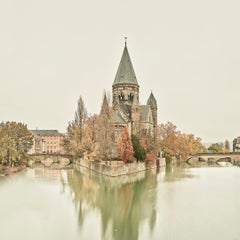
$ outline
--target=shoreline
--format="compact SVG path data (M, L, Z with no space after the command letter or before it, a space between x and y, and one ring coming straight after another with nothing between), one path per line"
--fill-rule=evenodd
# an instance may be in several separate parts
M27 167L27 165L23 165L14 167L4 166L0 166L0 176L6 176L22 171L26 169Z

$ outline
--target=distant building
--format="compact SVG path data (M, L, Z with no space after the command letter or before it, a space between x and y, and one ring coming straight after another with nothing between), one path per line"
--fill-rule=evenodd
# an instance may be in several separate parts
M236 138L233 140L233 152L240 152L240 136Z
M30 130L32 133L34 137L33 140L33 145L29 152L31 154L50 153L63 153L63 149L62 145L63 139L63 134L59 133L58 130Z
M112 93L113 99L112 106L114 111L114 115L115 131L117 139L123 130L126 126L129 128L130 134L138 135L142 133L148 133L153 134L153 130L157 123L157 102L152 92L147 101L146 105L141 105L139 99L139 86L133 67L127 47L126 41L122 56L112 87Z

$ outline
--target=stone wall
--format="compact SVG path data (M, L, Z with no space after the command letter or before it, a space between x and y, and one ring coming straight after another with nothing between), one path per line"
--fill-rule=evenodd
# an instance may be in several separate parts
M77 159L74 163L78 166L84 167L96 172L104 175L113 177L125 175L139 172L144 171L151 169L158 167L157 166L155 161L146 163L144 162L136 162L128 164L123 164L120 162L116 164L117 163L112 162L111 166L109 161L108 165L104 162L90 161L85 161L81 159ZM159 167L167 165L166 164L165 160L166 159L163 158L159 159Z

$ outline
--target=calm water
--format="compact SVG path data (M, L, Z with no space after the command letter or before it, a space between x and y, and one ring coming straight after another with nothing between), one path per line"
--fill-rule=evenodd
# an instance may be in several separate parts
M133 240L137 239L190 240L204 239L219 240L235 240L240 239L240 167L204 167L200 168L178 167L170 167L163 169L157 174L156 171L144 172L134 175L117 178L107 178L90 172L85 169L75 170L51 170L38 167L12 176L0 177L0 240L22 239L26 240L81 239L100 239Z

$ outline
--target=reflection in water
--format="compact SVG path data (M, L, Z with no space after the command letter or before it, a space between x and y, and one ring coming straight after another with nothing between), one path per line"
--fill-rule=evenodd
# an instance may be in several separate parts
M140 225L144 221L148 221L150 230L151 232L155 226L156 218L156 211L155 207L156 201L156 193L157 177L156 173L151 171L115 178L111 178L95 174L84 169L80 169L77 171L70 171L67 176L68 182L71 189L74 202L79 214L78 219L80 228L82 227L85 218L89 211L96 209L100 210L102 229L102 239L138 239Z
M155 170L114 178L102 176L83 168L67 170L44 168L41 164L23 172L9 176L0 178L0 213L1 239L13 240L18 239L32 240L53 239L63 240L68 239L74 240L81 239L116 239L138 240L147 239L164 239L171 240L180 239L189 240L216 239L220 240L231 239L239 239L240 231L238 222L240 209L240 192L239 188L240 182L240 172L238 167L215 167L180 165L182 166L169 166L161 168L159 173Z
M189 168L189 165L185 164L182 164L177 167L176 165L167 165L166 168L164 180L165 181L169 182L174 181L180 181L186 179L196 178L197 176L191 172L186 170Z

